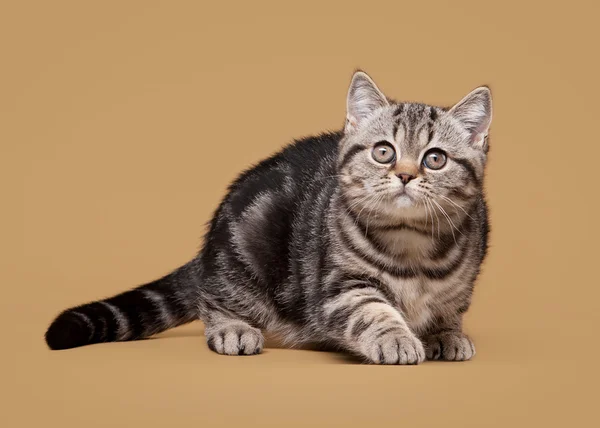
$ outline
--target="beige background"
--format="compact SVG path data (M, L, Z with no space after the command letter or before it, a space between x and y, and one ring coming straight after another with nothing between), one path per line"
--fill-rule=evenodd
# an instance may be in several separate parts
M461 1L315 2L167 2L3 1L0 6L1 279L2 375L1 427L61 426L66 427L319 426L420 427L595 426L598 394L598 201L599 121L598 6L585 2ZM347 85L355 67L365 68L390 97L445 105L453 103L479 84L492 85L495 111L487 185L493 225L491 248L465 327L477 343L477 358L467 363L426 363L417 367L376 367L357 365L336 354L270 348L260 357L220 357L207 350L199 323L173 331L154 341L97 345L64 352L47 351L42 336L51 318L65 307L106 296L160 276L190 259L200 244L205 224L236 173L297 137L339 127L343 120Z

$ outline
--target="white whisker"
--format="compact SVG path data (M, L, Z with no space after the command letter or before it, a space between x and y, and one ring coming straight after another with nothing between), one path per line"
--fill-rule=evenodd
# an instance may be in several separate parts
M456 227L452 221L450 216L448 214L438 202L432 199L432 202L438 207L440 211L445 217L447 219L448 223L451 227L451 232L453 236L455 243L457 243L455 234L454 233L455 228L458 232L462 234L462 232L457 228Z
M466 210L458 204L448 197L447 197L443 195L434 195L442 198L456 207L463 211L470 219L474 220L472 216L470 216Z
M438 230L438 239L440 236L440 225L439 216L438 216L434 206L431 204L432 200L430 197L427 200L430 205L431 208L433 213L434 213L437 220ZM433 233L435 229L433 227L432 232L432 236L433 238ZM432 222L433 224L433 219Z
M427 199L424 199L423 201L423 205L425 209L426 213L426 219L425 228L427 228L428 224L429 211L429 207ZM432 225L431 224L432 233L432 237L431 235L432 241L434 238L433 234L434 230L433 213L431 215L431 219Z
M377 211L377 209L385 197L385 195L381 195L376 202L375 202L368 215L367 218L365 233L365 237L367 237L368 232L369 222L370 216L374 209Z

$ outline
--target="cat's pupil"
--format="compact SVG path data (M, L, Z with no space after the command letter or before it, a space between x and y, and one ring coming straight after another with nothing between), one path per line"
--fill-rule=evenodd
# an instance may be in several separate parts
M393 148L387 142L382 142L373 149L372 155L375 160L380 163L389 163L393 161L395 157L395 152Z
M440 151L436 151L434 152L428 153L425 157L423 162L426 167L432 169L440 169L445 165L446 161L446 154Z

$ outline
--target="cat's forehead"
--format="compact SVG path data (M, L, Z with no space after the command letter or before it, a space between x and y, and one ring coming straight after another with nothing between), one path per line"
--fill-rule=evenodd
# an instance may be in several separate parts
M367 127L370 132L379 132L386 131L391 127L402 126L407 129L413 129L428 123L432 124L437 121L440 116L444 114L444 108L417 103L395 103L381 109L371 120Z
M444 109L438 107L420 103L394 103L382 109L376 117L371 120L368 126L367 133L374 138L379 138L384 137L399 146L406 152L414 152L415 155L432 140L435 130L438 129L445 113Z
M397 103L391 104L387 109L392 112L395 118L411 123L417 123L423 120L429 119L431 114L437 112L438 108L422 103L417 103L406 102L402 103ZM432 120L436 120L433 116Z

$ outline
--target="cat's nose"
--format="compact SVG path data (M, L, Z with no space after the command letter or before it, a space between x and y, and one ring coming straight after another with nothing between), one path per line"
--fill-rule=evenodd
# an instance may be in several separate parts
M396 175L400 178L400 179L404 185L405 185L416 177L414 175L407 173L400 173Z

